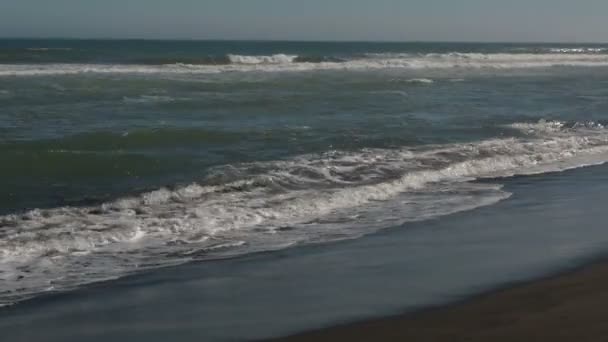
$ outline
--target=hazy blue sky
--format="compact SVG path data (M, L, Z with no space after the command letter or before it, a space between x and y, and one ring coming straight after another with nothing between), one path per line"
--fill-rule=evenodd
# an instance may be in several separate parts
M70 37L240 39L349 40L422 40L513 41L608 41L608 0L0 0L0 36L53 36Z

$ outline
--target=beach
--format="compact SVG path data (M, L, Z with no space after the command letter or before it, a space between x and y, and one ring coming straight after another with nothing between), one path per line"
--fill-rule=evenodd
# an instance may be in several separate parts
M578 310L595 290L586 278L603 276L595 270L548 286L534 281L574 271L606 256L605 204L608 199L608 48L607 44L382 42L199 41L50 39L0 39L0 329L3 339L14 341L232 341L295 338L339 334L376 334L376 328L388 333L426 334L429 330L456 336L516 333L537 322L537 312L547 319ZM534 291L548 292L538 302L512 299L536 297ZM495 314L486 320L477 319L486 311ZM392 324L419 328L392 329Z

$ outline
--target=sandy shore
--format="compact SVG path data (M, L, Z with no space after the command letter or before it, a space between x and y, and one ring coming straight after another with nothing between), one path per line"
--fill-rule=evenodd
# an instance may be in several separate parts
M605 322L608 311L608 263L602 264L601 256L608 256L608 232L605 219L608 196L608 165L534 177L505 179L505 190L514 194L511 198L494 205L452 215L443 219L424 221L370 235L363 238L325 245L312 245L209 262L197 262L135 275L63 293L52 294L0 310L0 340L13 342L204 341L259 341L308 331L312 333L286 339L332 341L531 341L603 341L608 334ZM338 327L319 332L313 330L346 322L355 322L432 306L438 308L413 314ZM563 276L527 283L554 274Z
M485 341L608 341L608 261L588 266L573 272L481 296L465 302L442 308L411 314L340 326L279 339L287 342L307 341Z

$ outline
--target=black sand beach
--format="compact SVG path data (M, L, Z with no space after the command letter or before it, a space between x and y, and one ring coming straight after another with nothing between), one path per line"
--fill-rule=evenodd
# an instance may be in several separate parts
M213 262L196 263L138 275L89 287L69 293L46 296L0 310L0 328L6 341L165 341L169 339L183 341L214 341L263 340L336 326L340 327L292 337L297 340L343 340L359 336L360 340L411 336L412 340L487 338L493 341L498 336L513 340L532 338L543 340L563 334L563 341L577 335L582 340L601 334L604 325L597 324L602 318L606 265L593 266L576 275L561 277L503 291L496 290L580 268L605 256L608 237L604 222L607 187L606 165L540 176L513 178L505 181L505 190L514 193L511 198L496 205L385 231L356 240L290 249ZM350 326L350 322L367 322Z

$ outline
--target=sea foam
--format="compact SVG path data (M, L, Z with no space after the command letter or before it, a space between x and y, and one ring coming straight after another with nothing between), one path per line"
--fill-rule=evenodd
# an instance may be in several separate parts
M252 65L261 64L287 64L292 63L299 56L295 55L275 54L277 55L265 56L254 56L232 55L227 55L231 63L238 64Z
M296 72L338 70L354 71L392 69L415 70L440 70L444 69L471 70L500 70L557 67L608 67L608 54L588 53L547 53L543 54L521 53L517 54L507 53L484 54L478 53L455 53L438 54L368 54L363 57L334 61L309 62L301 61L297 55L278 54L269 56L251 56L229 55L230 64L197 64L179 63L160 65L112 64L0 64L0 76L34 76L84 74L209 74L227 72Z
M146 269L173 265L196 259L206 259L280 248L291 245L357 237L387 227L491 204L508 197L499 184L471 183L474 179L491 178L559 171L608 161L608 131L597 123L567 123L552 121L541 121L536 123L515 123L503 129L513 131L514 136L476 142L393 149L365 149L353 152L333 151L281 160L221 166L209 170L207 180L184 187L168 188L122 198L95 206L40 209L18 214L0 216L0 270L4 276L0 304L22 300L47 290L51 284L55 291L67 290L87 283L114 278Z

